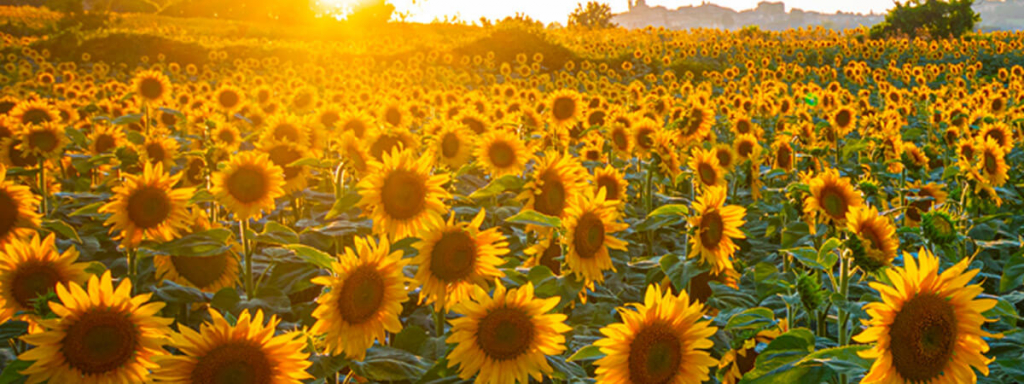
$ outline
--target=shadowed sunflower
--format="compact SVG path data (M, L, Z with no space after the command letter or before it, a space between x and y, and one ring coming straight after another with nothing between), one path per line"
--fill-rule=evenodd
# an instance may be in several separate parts
M686 145L697 142L704 139L708 134L715 120L714 112L710 109L701 105L696 104L690 107L689 111L681 121L679 133L680 143Z
M553 152L548 152L544 157L540 159L533 173L532 180L527 183L518 197L526 201L523 210L531 209L545 215L562 218L566 218L566 209L587 187L583 177L586 171L574 157Z
M99 125L94 128L93 132L89 136L91 140L89 150L92 155L98 155L110 152L124 144L126 141L124 132L119 126L109 125Z
M150 103L157 103L169 97L171 89L171 84L167 77L162 73L151 70L138 72L134 77L132 83L132 89L136 95L143 99L143 101Z
M732 348L723 355L718 365L718 369L723 384L737 384L745 373L751 371L755 367L756 359L759 354L757 350L757 345L767 345L777 338L780 334L788 331L788 321L783 319L776 324L768 327L757 332L754 336L744 340L734 340Z
M287 333L275 336L275 329L281 321L272 315L265 325L263 313L259 311L252 317L248 310L243 310L232 326L219 312L210 309L211 322L203 323L198 333L187 326L179 326L181 334L173 334L172 345L185 355L161 356L152 359L160 365L153 373L152 377L162 383L203 384L238 383L298 384L311 376L305 370L312 364L307 359L309 354L303 351L307 343L296 333Z
M623 173L611 165L608 165L603 168L595 168L592 182L594 190L594 195L597 195L600 190L605 190L605 195L607 200L615 200L619 202L622 207L627 200L627 190L628 184Z
M849 247L852 251L856 264L869 272L874 272L883 267L889 266L896 255L899 244L892 221L886 217L880 215L875 207L853 207L846 215L847 229L855 235L848 240Z
M695 229L695 235L689 238L695 252L699 252L701 258L704 263L711 266L714 273L719 274L727 270L733 269L731 258L739 247L731 239L745 239L745 234L739 229L745 222L746 209L736 205L725 205L726 195L726 187L713 187L705 190L693 203L694 217L689 218L689 225Z
M944 189L944 185L932 182L923 185L920 181L916 181L907 185L908 192L907 195L910 201L908 202L905 217L906 225L915 227L920 223L923 214L931 211L933 207L943 205L948 197L948 193Z
M737 157L732 145L725 143L721 143L714 146L713 149L715 156L718 159L720 168L726 173L731 172L737 162Z
M235 214L235 218L240 221L261 217L264 211L270 212L275 209L274 199L283 195L284 174L281 168L271 163L267 154L250 151L237 154L231 158L223 169L213 175L211 192L218 201L226 208Z
M984 338L1001 337L982 330L980 325L990 321L982 315L998 303L992 299L975 299L984 290L979 284L967 285L980 270L966 271L971 259L965 258L939 275L939 259L922 247L916 257L904 252L905 267L887 269L886 274L892 285L873 282L868 284L880 293L882 301L869 303L863 307L872 318L862 321L868 328L853 338L856 342L873 344L871 348L857 353L862 357L876 360L863 380L867 383L882 382L907 383L911 382L954 383L977 382L977 376L972 367L987 376L989 363L994 360L982 355L990 349Z
M794 150L790 143L790 137L785 135L778 135L772 146L773 151L772 162L777 169L782 169L788 172L793 170L794 166Z
M443 186L450 180L447 174L430 175L430 161L426 157L415 159L412 151L400 151L396 149L389 154L384 154L381 162L373 161L369 163L371 171L356 185L362 198L359 204L363 209L364 214L372 218L375 233L388 235L389 238L400 239L413 235L435 223L443 220L441 216L446 209L442 200L451 197Z
M126 247L135 248L144 238L160 241L169 241L179 236L180 230L186 229L189 217L186 207L193 194L194 188L173 188L180 178L181 174L172 176L165 173L162 165L146 164L141 175L126 175L123 184L112 189L115 194L111 201L101 207L99 212L112 214L104 224L110 226L110 234L119 231L115 238L121 241Z
M282 169L284 178L284 182L283 189L286 194L291 193L305 189L307 185L307 178L309 175L309 167L305 165L292 166L291 164L309 155L308 149L292 143L284 142L278 142L261 146L260 150L267 153L270 162Z
M402 303L408 300L406 287L410 280L402 272L409 261L402 258L402 251L391 252L387 237L379 241L371 237L355 238L355 248L346 248L345 253L339 256L339 261L332 263L333 276L315 277L312 282L330 289L318 299L319 304L311 316L317 319L311 332L326 335L325 341L328 350L335 354L343 354L350 359L363 360L365 353L376 341L384 342L386 338L385 332L398 333L403 328L398 316L402 313Z
M102 277L92 276L88 282L87 289L77 284L57 285L55 290L61 303L51 302L49 307L58 318L39 320L40 329L22 337L23 342L36 346L18 356L19 360L33 361L32 365L20 372L28 377L27 384L47 381L51 383L88 383L103 384L148 382L150 369L157 367L151 360L156 356L168 354L162 347L167 341L171 319L154 316L165 306L162 302L146 303L152 294L130 296L131 281L123 278L115 289L109 270Z
M49 122L41 124L22 125L17 135L21 138L21 149L26 155L42 157L51 159L60 156L63 149L71 141L67 139L67 135L63 130L59 123L53 122Z
M544 236L538 239L536 243L525 249L523 253L529 257L523 262L522 267L529 269L538 265L542 265L546 267L556 276L561 276L561 265L562 247L556 232L552 232L550 236Z
M530 382L530 378L538 382L543 381L543 376L552 374L553 370L546 360L546 356L558 355L566 351L564 334L572 329L564 324L567 315L549 312L559 303L559 297L535 298L533 284L529 283L517 289L507 289L498 281L492 298L482 288L476 287L469 299L456 305L453 310L465 316L449 321L452 325L451 334L445 341L456 346L448 355L448 368L459 364L459 376L467 381L475 375L477 383L513 384Z
M714 149L706 150L695 147L688 165L699 183L696 185L703 189L706 188L720 186L725 186L724 171L721 167L717 156Z
M705 350L712 347L714 343L709 339L718 328L709 326L707 321L701 321L703 316L703 304L692 302L684 290L677 297L669 290L662 291L656 284L647 287L644 303L631 304L637 311L620 308L619 313L623 321L602 328L601 332L605 337L594 343L605 356L597 361L596 378L600 383L623 384L671 383L675 384L700 383L709 379L709 369L718 362Z
M627 243L610 235L628 228L628 224L618 222L617 200L606 200L606 193L603 189L595 195L591 190L586 190L575 203L567 209L567 217L562 223L565 229L564 242L567 248L565 260L568 268L578 278L582 278L588 288L593 288L594 282L604 283L603 270L614 270L608 248L625 251Z
M422 286L419 298L420 303L433 303L438 311L446 310L468 297L474 286L485 286L488 280L505 276L496 266L503 264L501 257L509 252L508 245L504 235L495 227L483 231L479 229L485 217L485 213L483 208L470 223L454 223L454 216L450 217L448 222L429 227L419 233L420 241L415 244L418 254L413 260L413 264L419 265L415 278Z
M563 127L571 125L582 115L583 108L580 96L577 92L571 90L563 89L552 93L548 100L547 107L549 111L552 126Z
M33 234L41 223L41 218L38 212L38 207L41 201L40 197L32 192L29 187L6 180L6 167L0 166L0 246L14 239Z
M15 121L23 125L28 125L41 124L49 122L58 122L60 118L58 110L46 102L41 100L26 100L20 102L11 110L8 113Z
M241 245L233 241L231 248L220 254L209 256L189 256L157 255L153 256L153 262L156 269L155 275L159 279L164 279L172 281L184 286L194 287L206 292L214 293L223 288L235 286L239 275L239 264L237 255L241 253ZM204 210L192 208L191 214L191 233L209 230L212 226Z
M475 145L474 139L469 129L463 125L450 123L446 123L441 125L435 134L435 139L433 143L432 149L439 164L444 166L451 170L457 170L470 161L473 157Z
M340 156L346 168L354 171L357 177L361 178L370 171L369 163L372 159L368 151L362 144L361 140L351 132L343 133L339 141L338 150Z
M809 185L811 194L804 199L804 213L813 220L809 223L812 229L815 225L813 218L823 217L825 222L829 222L839 225L844 225L847 213L853 208L861 206L862 199L859 193L852 185L848 177L840 177L838 170L829 168L825 170L817 176L810 180Z
M1004 149L994 140L990 138L980 143L978 150L979 160L974 166L975 171L977 174L976 178L980 181L992 187L998 187L1004 185L1007 179L1009 167L1006 163Z
M55 289L57 284L84 283L88 276L85 272L88 263L75 263L79 255L75 248L71 247L59 254L55 245L55 236L51 234L42 240L38 235L23 239L16 239L4 245L0 258L0 323L5 322L19 311L33 311L33 299Z
M475 156L492 178L498 178L505 175L517 175L522 172L526 164L530 159L529 151L524 143L515 133L505 130L496 129L483 135L479 140L475 152Z
M634 144L633 148L636 156L641 159L647 159L652 151L655 149L655 140L662 128L659 124L646 118L633 125L630 131L631 140Z

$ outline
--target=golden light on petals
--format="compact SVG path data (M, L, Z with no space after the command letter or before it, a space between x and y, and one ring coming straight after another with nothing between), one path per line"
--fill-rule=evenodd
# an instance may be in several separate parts
M504 235L496 227L485 230L480 229L486 214L482 209L471 222L456 223L453 216L445 223L439 223L421 231L418 236L420 240L414 245L419 252L412 263L419 266L414 279L421 285L420 302L434 303L436 308L445 310L467 298L475 286L482 286L493 279L505 275L496 267L504 262L499 258L509 252L508 245Z
M194 188L173 188L181 177L180 173L172 176L165 173L161 164L152 165L147 163L141 175L127 175L123 184L114 188L115 196L106 204L100 207L99 211L112 214L104 224L111 227L110 234L118 233L115 238L121 240L123 244L129 247L137 246L144 238L160 241L169 241L179 236L180 231L186 228L188 217L186 206L193 193Z
M443 186L450 180L447 174L431 175L429 158L416 158L412 151L396 151L384 155L382 162L370 161L370 172L358 183L357 187L362 198L359 204L363 209L364 213L372 219L375 233L387 235L391 238L398 239L413 235L425 228L442 220L440 215L446 210L442 200L450 196Z

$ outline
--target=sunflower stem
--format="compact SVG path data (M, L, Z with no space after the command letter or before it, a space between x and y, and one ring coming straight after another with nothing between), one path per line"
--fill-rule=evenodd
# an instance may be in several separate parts
M131 294L134 295L138 287L138 279L137 256L137 250L133 248L126 248L127 263L128 273L128 278L131 282Z
M434 312L435 334L438 338L444 334L444 318L443 309L437 309Z
M248 232L248 219L239 220L240 234L240 240L243 246L244 264L244 275L245 279L244 284L245 284L244 288L248 299L252 299L254 296L254 290L252 266L252 253L248 242L246 238L246 232Z
M40 211L43 217L47 217L48 205L48 191L46 187L45 160L41 155L38 160L39 168L38 179L38 183L41 195Z

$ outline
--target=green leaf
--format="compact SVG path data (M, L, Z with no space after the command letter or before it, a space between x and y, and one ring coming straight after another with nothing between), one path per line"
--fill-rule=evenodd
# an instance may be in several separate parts
M263 232L256 236L255 241L268 244L284 245L299 243L299 237L292 229L279 223L272 221L268 221L264 227Z
M418 354L421 347L429 337L427 331L418 325L413 324L403 327L401 332L395 334L391 346L414 354Z
M710 267L700 262L695 258L681 259L679 255L673 253L664 255L659 260L659 265L674 287L678 289L685 289L692 278L702 273L710 270Z
M1010 257L1006 264L1004 265L1000 281L1000 292L1006 292L1020 287L1024 281L1024 251L1020 251Z
M852 376L862 374L871 368L873 361L865 359L859 356L858 352L871 348L871 345L850 345L841 347L823 349L814 352L808 355L796 363L797 366L804 365L823 365L829 368L836 373Z
M82 241L75 229L65 222L60 220L51 220L43 220L42 224L43 228L59 234L65 238L73 240L81 245Z
M781 335L767 345L763 351L757 356L754 369L746 374L743 381L752 383L761 382L769 383L774 382L822 382L818 380L806 380L800 379L806 376L820 376L821 372L812 372L814 367L801 367L801 369L794 369L793 364L811 353L815 346L815 338L813 333L805 328L795 328Z
M355 374L363 377L372 382L393 381L415 381L424 374L429 367L428 363L419 357L400 349L383 346L375 346L368 349L364 361L349 361L349 366Z
M219 255L223 254L231 249L232 245L229 241L232 235L231 231L225 228L218 228L200 232L192 233L166 243L144 243L142 246L158 254L185 257L206 257Z
M829 238L820 248L817 255L817 262L827 270L831 270L838 260L838 256L833 251L841 245L841 241L836 238Z
M289 167L295 167L308 166L319 167L320 163L319 159L312 157L305 157L307 158L302 158L291 163L286 166Z
M285 248L292 250L301 258L305 261L318 267L325 269L330 269L332 263L335 259L326 253L312 247L300 244L290 244L285 246Z
M107 270L106 265L101 262L93 261L86 267L85 272L92 275L101 276Z
M574 379L580 379L588 377L586 371L578 364L569 363L560 356L546 356L547 360L554 370L551 377L558 379L568 381Z
M351 209L360 202L361 196L355 189L347 192L344 196L336 200L329 212L325 216L324 220L331 220L337 217Z
M650 212L647 216L649 218L657 216L685 216L689 214L689 209L686 205L680 204L670 204L661 206Z
M567 362L584 361L595 360L605 356L605 354L601 352L599 347L593 345L589 345L580 349L574 353L566 360Z
M183 286L168 280L164 280L161 285L153 290L154 295L161 300L170 304L190 303L201 302L205 301L205 295L198 289L191 287Z
M34 363L31 361L15 360L6 366L0 374L0 384L16 384L26 382L27 376L20 373L22 371L30 367Z
M559 218L545 215L533 210L524 210L519 213L505 220L507 221L505 222L517 224L529 224L544 227L552 227L550 228L560 227L561 223Z
M0 343L6 345L8 340L19 337L27 333L29 324L28 322L15 320L10 320L0 325Z
M730 317L723 331L732 331L748 329L759 329L774 322L774 314L769 308L761 307L758 307L745 310Z
M208 190L204 189L200 189L195 192L190 198L188 204L192 206L207 202L211 202L215 200L215 198Z
M101 201L84 206L77 209L69 214L68 213L68 217L73 217L83 215L99 215L98 209L107 203Z
M516 191L522 188L525 183L523 179L515 175L506 175L496 179L492 180L489 184L475 191L467 197L477 201L495 196L507 191Z
M241 299L236 288L232 287L225 287L218 291L213 297L211 301L211 306L225 312L233 312L236 310Z
M255 294L255 297L247 300L241 300L239 303L239 309L248 309L252 312L258 309L276 314L282 314L291 312L291 302L286 294L276 287L265 285L261 285Z
M125 125L135 123L141 123L143 115L140 113L136 113L134 114L130 114L121 116L116 118L112 120L112 124L117 125Z
M818 262L818 252L812 248L808 247L800 247L798 248L784 249L779 251L792 255L797 260L807 267L814 269L825 270L825 266Z
M86 136L82 131L71 126L65 127L65 133L74 144L80 148L88 148L88 141Z

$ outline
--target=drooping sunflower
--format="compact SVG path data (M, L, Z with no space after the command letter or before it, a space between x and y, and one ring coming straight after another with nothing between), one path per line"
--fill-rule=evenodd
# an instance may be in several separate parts
M455 223L453 215L447 223L443 222L422 230L419 234L420 241L415 244L418 254L412 263L420 266L414 278L422 285L419 298L420 303L434 303L437 310L445 310L467 298L475 286L481 286L493 279L505 276L496 266L503 264L501 257L509 252L508 243L504 235L496 228L480 230L486 213L482 209L470 223Z
M43 124L49 122L57 122L60 118L57 109L45 101L41 100L24 100L15 105L8 113L15 121L23 125Z
M170 137L164 133L156 132L148 137L136 151L141 155L139 159L146 163L153 164L161 164L168 169L172 167L179 151L179 143L174 138Z
M362 198L359 204L366 215L372 218L375 233L388 235L390 238L399 239L416 234L428 226L442 221L442 215L446 208L442 200L450 196L443 186L449 181L448 174L431 175L429 158L416 159L412 150L400 151L396 149L389 154L384 154L381 162L373 161L369 163L371 171L356 185Z
M112 189L115 194L111 201L101 207L98 211L112 214L104 224L110 226L110 234L118 232L115 238L119 240L127 247L137 246L143 239L151 239L159 241L169 241L179 236L180 231L187 228L189 217L187 210L188 200L192 197L194 188L172 188L180 180L181 174L171 175L165 173L161 164L152 165L147 163L141 175L126 175L123 184Z
M606 193L603 188L595 194L589 189L580 195L577 202L567 208L567 216L563 223L565 230L564 244L568 250L565 259L568 268L577 278L581 278L587 287L593 288L593 282L604 283L603 270L615 270L609 255L609 249L626 250L627 243L612 236L613 233L626 229L629 225L618 221L618 201L606 199Z
M873 344L871 348L857 353L862 357L875 360L863 381L867 383L882 382L900 382L954 383L977 382L975 369L987 376L988 365L992 360L983 355L989 350L985 338L1000 337L985 331L980 327L986 322L995 321L984 317L983 313L996 306L996 300L975 298L984 291L980 284L968 284L980 270L967 270L971 259L965 258L939 275L939 259L922 247L916 257L904 252L905 267L885 270L891 284L869 283L880 294L882 301L865 304L865 309L871 318L862 321L868 328L852 338L859 343Z
M522 266L528 269L538 265L542 265L546 267L556 276L561 276L561 265L563 249L556 232L552 232L549 236L544 236L538 239L536 243L526 248L523 252L528 258L523 262Z
M117 148L126 142L124 131L119 126L109 125L99 125L94 127L93 131L89 137L91 140L89 150L92 155L97 155L104 154Z
M883 267L890 265L896 255L900 240L895 235L895 228L891 219L880 215L876 208L869 206L862 206L850 209L846 216L847 228L854 236L850 238L849 242L856 264L869 272L873 272Z
M727 270L733 269L731 258L739 247L731 240L745 238L745 234L739 229L745 222L746 209L736 205L725 205L726 195L726 187L711 187L705 189L703 193L694 200L692 208L696 215L688 219L689 223L696 233L690 239L695 255L698 251L703 262L712 267L712 272L719 274Z
M499 279L492 298L481 287L475 287L470 298L454 307L454 311L464 316L450 321L452 328L446 342L455 346L448 356L448 368L459 364L459 377L469 381L475 374L477 383L502 384L528 383L531 377L538 382L543 381L543 376L552 374L553 370L546 360L546 356L559 355L565 351L565 333L572 329L564 323L567 315L559 313L549 313L559 302L559 297L535 298L532 282L517 288L506 290Z
M33 193L29 187L6 180L6 167L0 166L0 246L10 241L17 238L31 235L41 225L41 218L38 209L41 200L39 196Z
M132 83L132 90L144 101L150 103L158 103L170 97L171 84L168 78L162 73L152 70L148 70L137 73L134 77Z
M623 308L618 311L623 321L602 328L601 332L605 337L593 343L606 355L597 361L597 382L617 384L640 383L669 383L673 384L700 383L709 379L710 368L718 363L706 350L714 346L710 338L718 330L703 319L703 304L692 302L684 290L677 297L669 289L663 290L656 285L649 285L646 292L644 303L634 303L635 311Z
M319 304L312 316L317 319L312 329L313 333L326 334L325 343L330 352L358 360L363 360L366 351L377 340L382 342L386 339L385 332L398 333L403 329L399 317L402 311L402 303L408 300L406 286L410 281L403 273L403 268L409 263L409 259L403 259L401 251L390 252L390 245L386 237L379 241L369 237L355 238L355 248L347 248L337 262L332 263L333 276L314 277L313 283L331 288L318 299Z
M553 126L563 127L573 124L582 114L583 107L580 96L577 92L571 90L563 89L555 92L550 95L547 103L547 107L550 112L550 120Z
M473 157L475 145L475 141L468 128L459 124L446 123L441 125L435 133L435 139L433 143L432 149L439 164L443 165L452 170L457 170L470 161Z
M213 174L211 192L214 196L225 208L234 213L237 220L244 220L262 217L263 211L272 212L275 208L274 199L284 195L284 173L282 169L270 162L269 157L266 153L247 151L233 156L222 170Z
M715 120L714 112L710 109L702 105L695 104L690 107L689 111L681 121L681 128L679 131L680 144L687 145L698 142L707 136Z
M699 183L694 183L701 188L707 188L725 185L724 171L719 165L719 161L713 149L709 150L705 150L695 146L693 150L690 161L688 165Z
M305 371L312 363L307 360L309 354L303 351L307 343L297 333L286 333L275 336L275 329L281 321L275 316L271 316L265 325L263 312L258 310L254 316L244 309L232 326L217 310L210 309L211 321L201 324L199 333L186 326L179 326L181 334L173 334L173 346L184 354L173 356L160 356L153 359L160 366L152 373L152 378L162 383L229 383L298 384L311 376Z
M346 168L355 172L356 176L361 178L370 171L369 163L372 159L369 153L360 140L353 132L348 132L341 135L338 146L338 152Z
M915 227L920 223L923 214L928 212L934 207L943 205L948 197L948 193L944 189L944 185L932 182L923 184L918 180L906 186L908 190L907 195L908 198L913 198L907 205L905 216L907 226Z
M55 236L51 234L44 239L35 234L30 238L18 238L4 244L0 256L0 323L5 322L19 311L33 311L33 299L56 289L56 284L83 283L88 278L85 270L87 263L75 263L79 255L75 247L70 247L62 253L58 253L55 243Z
M530 155L524 142L513 132L507 130L495 129L484 135L479 139L474 155L483 167L494 179L509 174L516 175L522 172L526 164L530 159Z
M823 217L825 222L829 222L839 225L845 224L846 215L852 208L861 206L862 200L860 194L853 186L848 177L840 177L838 170L829 168L810 180L809 185L811 194L804 199L804 212L809 218ZM813 221L810 227L814 227Z
M64 148L70 141L59 123L55 122L47 122L40 124L32 124L22 125L18 133L21 143L22 151L28 155L51 159L59 156Z
M50 302L50 308L57 317L38 321L41 328L21 338L27 343L36 346L18 356L19 360L32 361L32 365L20 372L28 377L27 383L47 381L51 383L91 383L102 384L147 382L149 378L149 370L157 367L152 358L168 354L163 348L168 339L170 319L154 316L165 306L163 302L146 303L152 294L130 295L132 281L123 278L115 289L108 270L101 277L91 276L85 288L75 283L56 285L56 292L60 302Z
M601 190L605 191L606 200L616 200L623 204L626 202L628 184L623 173L611 165L608 165L603 168L595 168L593 176L591 180L593 185L595 196Z
M1009 168L1006 162L1004 149L994 140L990 138L983 142L979 142L979 161L974 165L978 180L992 187L998 187L1003 185L1007 181Z
M538 163L533 173L532 180L525 185L518 198L527 201L522 209L531 209L545 215L562 218L566 217L566 208L572 203L576 201L577 197L586 187L585 180L582 176L586 171L574 157L553 152L548 152Z
M155 276L159 279L169 280L184 286L194 287L205 292L215 293L223 288L234 286L238 279L239 273L239 267L238 256L241 252L241 245L234 241L231 248L220 254L209 256L189 256L157 255L153 256L153 262L156 269ZM209 230L220 225L211 223L204 210L193 208L190 214L191 233Z

